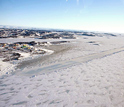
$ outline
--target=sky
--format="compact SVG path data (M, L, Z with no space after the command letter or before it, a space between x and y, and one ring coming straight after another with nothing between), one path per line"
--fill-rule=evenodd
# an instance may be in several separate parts
M22 26L27 27L45 28L62 29L81 30L96 31L111 32L124 33L124 0L0 0L0 25Z

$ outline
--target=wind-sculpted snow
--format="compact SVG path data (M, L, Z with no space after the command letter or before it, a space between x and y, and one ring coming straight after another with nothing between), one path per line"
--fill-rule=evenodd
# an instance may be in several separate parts
M96 59L87 63L83 63L79 65L56 71L49 73L45 73L41 75L29 77L13 75L0 78L0 103L1 107L7 106L17 107L15 106L22 107L47 107L45 106L52 107L74 107L72 106L79 107L123 107L124 103L124 85L123 87L124 81L124 65L124 61L123 56L124 58L124 52L120 52L103 58L101 59Z

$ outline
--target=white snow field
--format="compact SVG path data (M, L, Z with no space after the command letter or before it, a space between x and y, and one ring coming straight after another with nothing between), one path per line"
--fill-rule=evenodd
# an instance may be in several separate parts
M0 82L0 103L1 107L17 107L70 107L123 107L124 105L124 56L124 52L120 52L100 59L93 60L87 63L83 63L69 68L56 71L53 72L30 77L13 75L9 75L5 77L1 77Z
M124 47L124 36L119 36L115 37L109 36L97 37L99 36L94 37L82 36L84 37L79 37L79 39L74 40L70 40L71 42L66 44L58 45L54 45L56 46L51 45L47 47L48 46L44 47L47 48L49 50L53 50L54 52L54 53L48 56L49 55L30 61L26 61L22 63L19 64L20 68L19 66L20 69L23 68L26 70L28 69L28 70L35 67L35 68L44 67L52 64L56 64L63 61L68 61L77 58L84 57L90 55L99 53L105 51L113 50L114 49L118 49ZM57 53L56 51L57 49Z
M7 74L0 77L0 107L124 107L124 55L124 51L119 52L111 54L112 55L105 56L101 58L93 59L87 62L82 62L78 64L57 70L53 70L52 72L44 72L39 74L35 74L28 76L12 74ZM62 53L64 54L59 53L55 53L56 56L53 55L49 60L44 60L47 62L43 62L35 67L43 67L51 64L58 63L62 61L68 61L76 58L85 56L113 49L118 49L124 47L124 36L111 37L113 36L103 37L81 37L69 44L67 44L73 46L68 50ZM29 66L28 69L32 69L33 67ZM25 69L21 71L24 72ZM65 46L67 45L62 45ZM19 71L14 71L17 72Z

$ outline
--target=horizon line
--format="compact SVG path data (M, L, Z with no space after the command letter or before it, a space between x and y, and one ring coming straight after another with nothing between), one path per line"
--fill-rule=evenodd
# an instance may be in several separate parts
M58 30L69 31L73 31L86 32L91 32L104 33L111 33L124 34L124 32L119 32L105 31L101 31L91 30L87 30L75 29L71 29L57 28L49 28L37 27L33 27L29 26L31 27L27 26L23 26L11 25L0 25L0 28L9 28L10 26L10 30L11 29L15 27L15 29L27 29L38 30ZM1 26L5 26L6 27L1 27ZM19 28L19 27L20 27L21 28Z

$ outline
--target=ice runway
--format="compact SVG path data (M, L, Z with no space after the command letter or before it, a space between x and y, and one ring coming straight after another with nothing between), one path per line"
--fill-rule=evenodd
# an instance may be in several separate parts
M66 68L76 65L86 62L90 61L91 60L101 58L109 55L123 51L124 51L124 47L116 49L114 49L106 51L105 51L98 53L85 56L72 59L68 61L64 61L54 64L52 64L48 66L36 68L28 69L24 70L20 72L19 70L19 72L15 72L16 75L25 75L29 76L34 75L45 73L52 72L50 71L55 71L57 70Z

